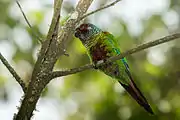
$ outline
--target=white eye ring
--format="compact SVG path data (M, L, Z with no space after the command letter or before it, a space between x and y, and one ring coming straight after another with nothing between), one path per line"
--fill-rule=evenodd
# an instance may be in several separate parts
M93 28L91 27L86 28L89 30L90 30Z

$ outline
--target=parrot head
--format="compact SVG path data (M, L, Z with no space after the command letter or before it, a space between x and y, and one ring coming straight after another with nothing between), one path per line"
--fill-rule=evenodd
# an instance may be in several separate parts
M102 29L100 29L94 25L89 23L85 24L81 24L78 28L75 29L75 37L79 38L82 42L82 43L86 45L89 41L90 43L90 41L92 37L102 31L100 30Z

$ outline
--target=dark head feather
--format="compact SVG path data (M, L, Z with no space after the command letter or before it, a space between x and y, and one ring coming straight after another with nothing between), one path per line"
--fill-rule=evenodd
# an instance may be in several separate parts
M76 27L75 33L75 37L79 38L83 43L90 39L92 37L96 34L97 34L102 31L100 30L102 29L100 29L94 25L89 23L85 24L81 24L77 29Z

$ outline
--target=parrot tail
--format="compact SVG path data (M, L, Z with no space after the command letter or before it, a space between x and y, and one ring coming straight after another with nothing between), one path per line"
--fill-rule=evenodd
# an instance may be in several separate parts
M152 109L148 103L146 99L143 95L142 93L138 88L135 83L132 79L132 77L130 77L131 80L129 85L124 84L119 81L119 82L130 95L137 101L139 105L143 107L145 110L151 114L154 114Z

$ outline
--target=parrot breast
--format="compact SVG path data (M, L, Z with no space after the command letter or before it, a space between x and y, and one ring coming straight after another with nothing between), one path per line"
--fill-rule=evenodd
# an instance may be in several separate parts
M109 52L107 51L106 47L99 43L95 44L97 45L91 47L90 49L90 53L92 57L93 62L95 62L95 63L100 60L103 60L109 57L107 53Z

